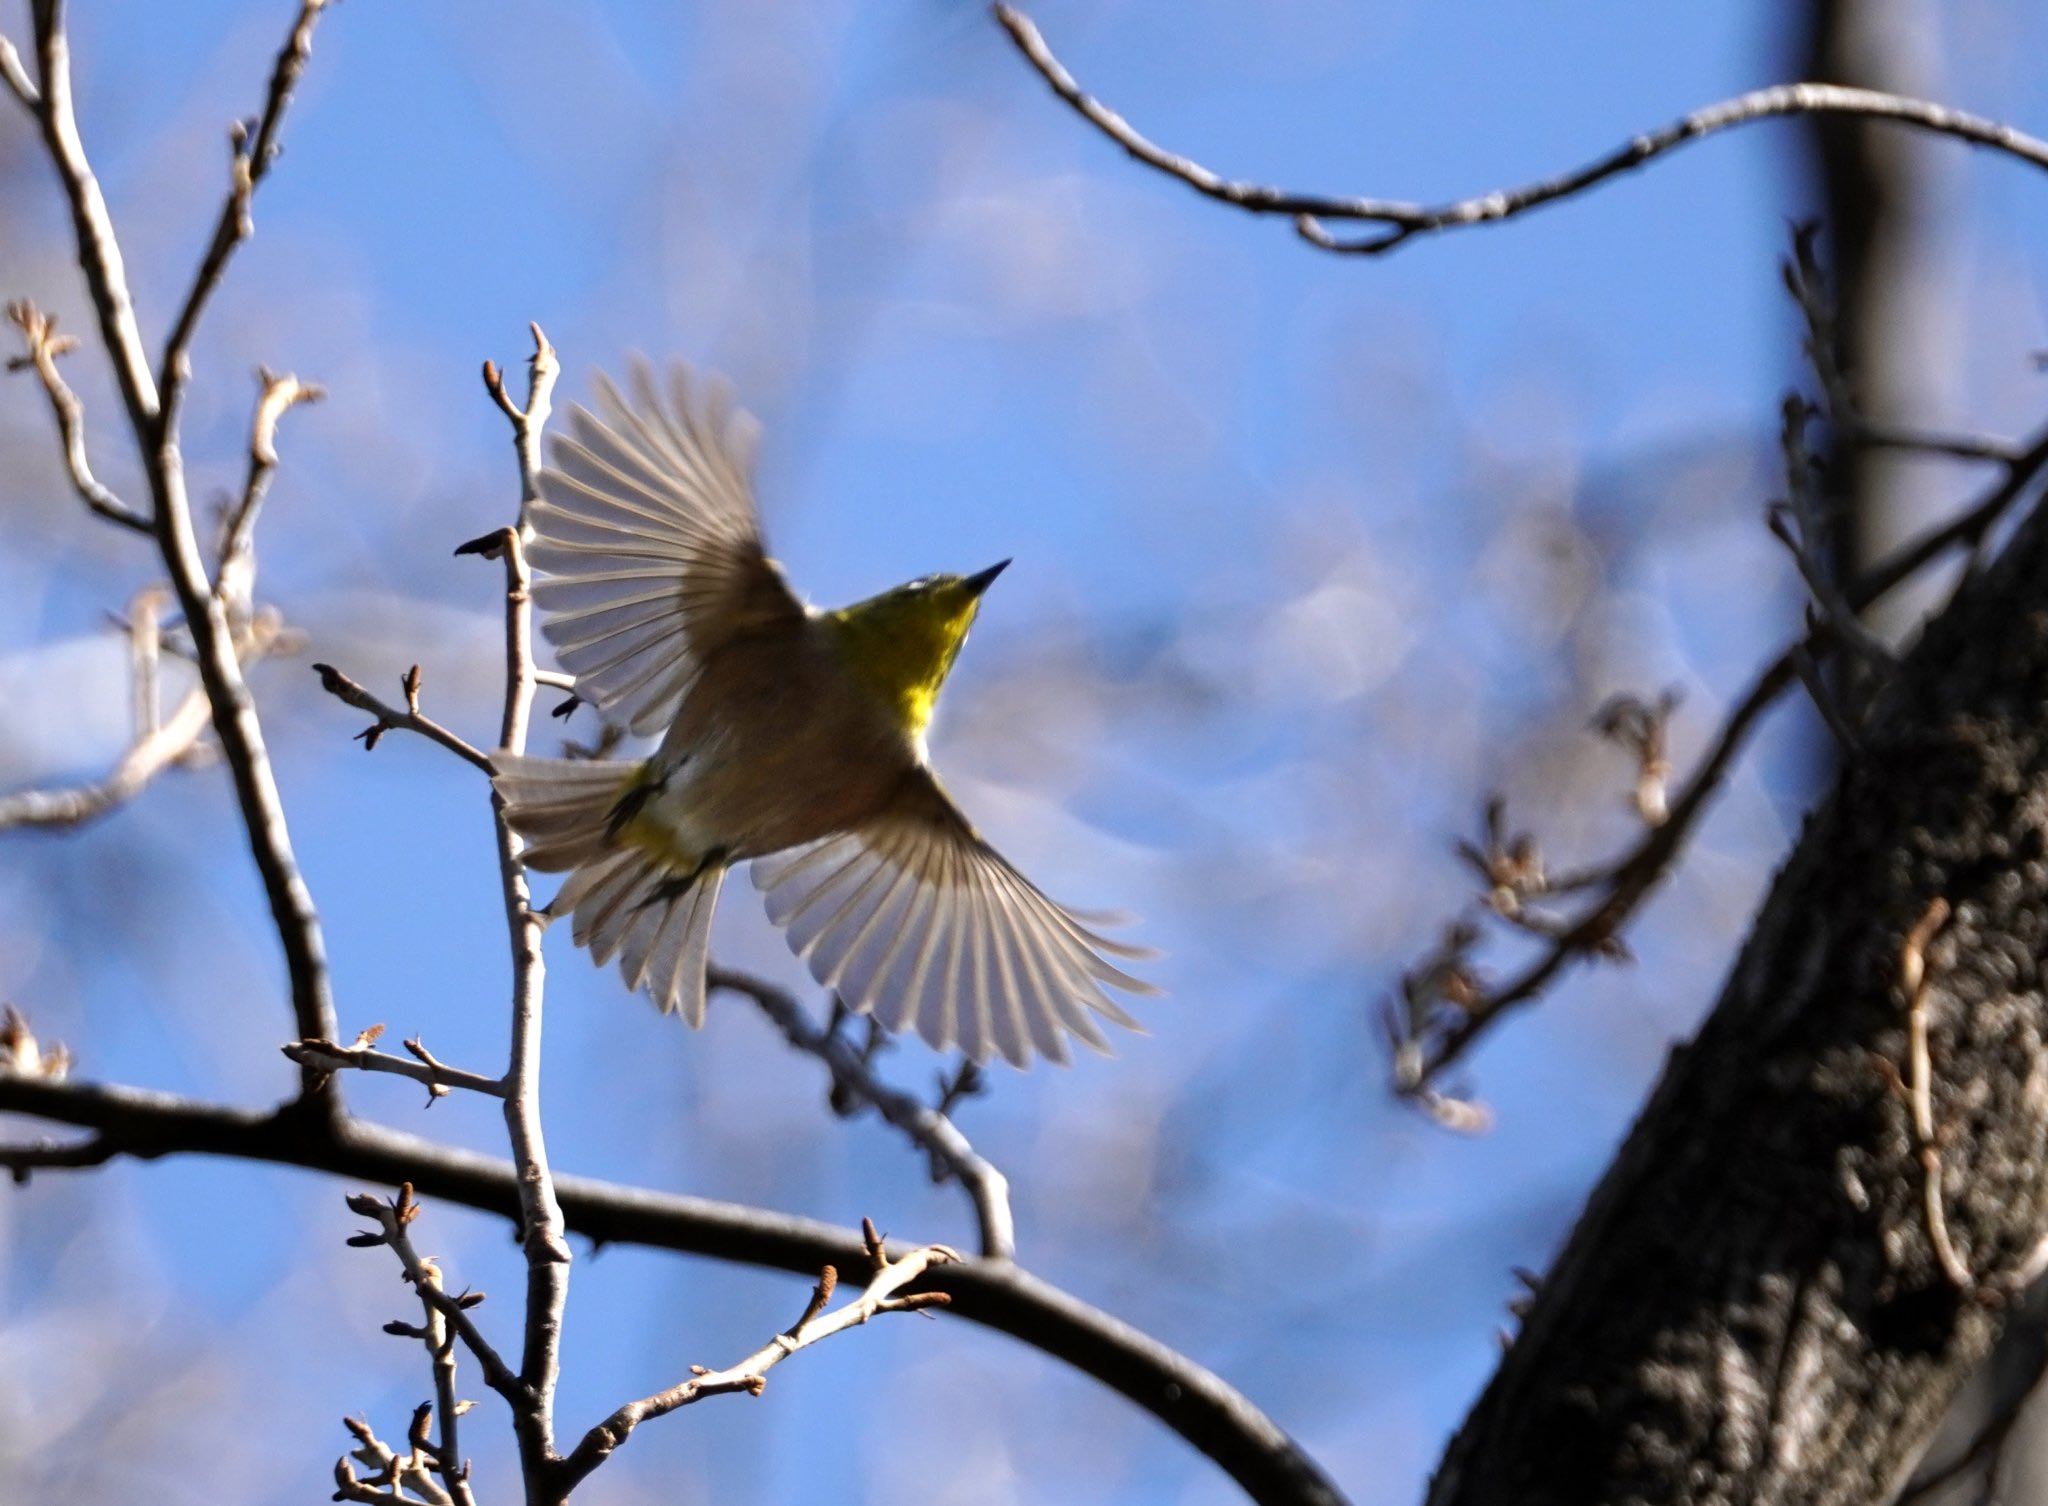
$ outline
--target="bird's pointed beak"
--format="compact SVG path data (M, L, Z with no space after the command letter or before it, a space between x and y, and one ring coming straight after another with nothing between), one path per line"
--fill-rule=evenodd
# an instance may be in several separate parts
M979 597L1007 567L1011 562L1008 558L990 567L965 579L964 583L974 596Z

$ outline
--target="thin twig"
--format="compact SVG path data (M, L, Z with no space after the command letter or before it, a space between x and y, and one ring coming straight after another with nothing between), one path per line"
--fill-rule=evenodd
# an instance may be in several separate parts
M131 698L131 725L133 736L139 739L157 730L162 724L160 673L161 657L161 611L168 593L152 584L140 590L131 599L127 621L130 655Z
M560 371L558 356L538 323L529 323L535 349L528 362L528 399L523 407L510 398L497 365L488 360L483 363L482 376L488 393L510 422L521 485L518 525L523 540L531 535L527 512L540 497L539 478L542 470L541 439L552 410L552 396Z
M558 1478L565 1494L598 1467L643 1423L712 1396L744 1392L758 1397L764 1390L768 1371L799 1351L884 1313L916 1310L948 1303L947 1293L932 1291L898 1295L931 1268L957 1261L959 1256L943 1246L924 1247L891 1260L871 1222L863 1228L874 1275L859 1298L826 1312L837 1279L835 1267L827 1264L800 1321L737 1364L720 1371L697 1370L691 1379L622 1407L588 1433L563 1461Z
M1581 193L1693 141L1737 126L1784 116L1827 114L1887 120L2000 152L2031 166L2048 171L2048 143L2003 124L1935 103L1872 90L1817 83L1791 83L1760 89L1704 107L1658 129L1638 135L1605 156L1557 176L1434 205L1380 198L1309 193L1227 178L1146 138L1119 114L1083 90L1050 49L1031 20L1009 4L997 4L993 12L1023 56L1058 97L1135 160L1219 202L1258 216L1288 216L1301 237L1319 249L1344 254L1382 255L1416 236L1506 220L1536 207ZM1327 228L1330 220L1385 225L1381 232L1357 239L1341 239Z
M87 1169L101 1166L120 1153L120 1147L102 1134L82 1140L64 1142L45 1140L24 1144L0 1144L0 1170L4 1170L17 1185L28 1183L34 1171L48 1169Z
M2009 465L2020 459L2021 450L2011 441L1995 436L1924 431L1904 426L1857 419L1851 424L1850 437L1856 442L1874 449L1889 449L1978 463Z
M485 1299L482 1293L466 1291L450 1298L438 1262L415 1253L405 1232L421 1211L408 1183L391 1203L364 1193L348 1198L350 1210L375 1219L380 1227L350 1237L355 1247L390 1246L396 1252L423 1308L420 1325L396 1321L385 1325L386 1333L422 1342L428 1355L436 1395L416 1408L407 1431L408 1454L400 1455L379 1440L366 1421L344 1419L360 1447L335 1462L336 1499L400 1506L416 1497L432 1506L475 1506L468 1462L460 1457L458 1420L469 1404L458 1399L455 1389L458 1343L474 1341L487 1373L496 1355L463 1315ZM357 1478L349 1462L352 1457L378 1472L368 1483ZM516 1389L517 1384L499 1360L500 1379ZM438 1414L439 1438L433 1436Z
M60 828L85 824L132 800L166 769L192 755L211 723L211 705L202 687L193 688L166 719L149 730L140 732L106 777L92 783L58 789L23 791L0 797L0 832L19 827ZM282 623L274 614L264 613L252 619L242 640L241 659L252 664L269 654L282 636ZM149 710L149 698L138 674L137 711ZM148 654L140 656L147 666Z
M231 131L230 185L212 236L167 339L158 380L167 434L175 435L184 385L189 379L189 348L208 303L222 281L235 248L253 234L253 195L282 150L278 138L285 114L310 55L313 30L329 0L300 0L298 15L276 59L261 110L253 122L237 121Z
M42 383L56 420L68 470L75 491L90 510L113 523L146 535L153 531L149 518L128 506L93 474L87 453L83 404L64 380L56 359L76 347L76 337L56 334L56 320L25 299L8 303L5 314L23 335L26 354L7 360L8 371L34 370Z
M418 1254L406 1231L419 1212L411 1182L402 1183L396 1196L388 1201L370 1194L351 1194L346 1199L348 1207L358 1215L375 1221L378 1228L351 1239L351 1244L389 1246L399 1260L405 1277L426 1305L439 1312L477 1360L485 1382L508 1402L516 1414L531 1404L531 1391L478 1329L461 1300L445 1292L437 1265Z
M252 420L247 473L242 493L225 526L215 574L214 594L229 606L231 614L249 612L253 605L255 574L254 528L279 461L275 447L277 426L284 413L294 406L324 399L326 390L290 374L279 375L261 367L257 374L260 389Z
M176 762L194 747L210 723L210 708L202 689L190 690L162 727L137 739L104 778L93 783L56 789L23 791L0 797L0 832L19 827L59 828L80 826L131 800L166 768Z
M791 994L762 979L716 965L709 970L708 985L752 999L792 1046L819 1058L830 1069L835 1087L874 1107L884 1120L904 1133L967 1191L976 1211L982 1256L989 1259L1014 1259L1015 1237L1007 1180L997 1168L979 1155L948 1116L880 1079L859 1049L843 1035L821 1027Z
M356 737L372 750L385 731L408 730L429 738L488 775L493 771L489 756L441 724L418 711L418 666L413 666L406 678L407 707L401 710L380 699L338 669L322 662L310 666L319 675L323 688L342 702L377 717L376 722Z
M439 1062L416 1038L403 1043L411 1056L402 1057L375 1050L372 1044L382 1032L381 1025L364 1032L347 1048L332 1042L315 1040L286 1043L281 1052L297 1064L327 1071L354 1069L405 1077L429 1087L430 1102L454 1088L503 1099L507 1093L506 1084L501 1080Z
M336 1462L333 1477L336 1488L332 1499L372 1506L460 1506L454 1495L436 1476L438 1461L417 1437L424 1422L423 1409L415 1413L415 1424L409 1431L409 1452L402 1456L382 1441L365 1420L347 1416L342 1420L357 1442L357 1448ZM368 1481L356 1475L351 1459L375 1471Z
M41 98L39 91L29 76L19 52L11 40L0 35L0 79L31 114L39 113Z

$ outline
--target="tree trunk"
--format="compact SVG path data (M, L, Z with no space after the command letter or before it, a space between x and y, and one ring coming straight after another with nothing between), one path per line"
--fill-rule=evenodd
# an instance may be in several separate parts
M1429 1495L1433 1503L1883 1503L1905 1479L1949 1401L1998 1336L2000 1284L2034 1261L2048 1233L2048 1063L2039 962L2048 934L2048 521L2034 516L1990 570L1969 583L1909 656L1775 885L1716 1008L1693 1045L1676 1050L1650 1103L1594 1195L1491 1385L1451 1446ZM1936 1258L1910 1110L1889 1074L1909 1072L1901 943L1940 898L1953 914L1926 949L1934 1112L1946 1229L1978 1290L1961 1291Z
M1939 288L1927 255L1940 166L1929 142L1881 122L1818 114L1805 123L1808 177L1823 210L1823 251L1835 292L1836 361L1847 377L1860 417L1885 425L1912 425L1938 407L1946 339ZM1935 97L1935 13L1923 0L1809 0L1801 72L1806 79ZM1916 528L1926 500L1908 458L1837 430L1827 454L1824 482L1836 527L1832 562L1841 581L1853 580L1873 566ZM1926 600L1909 588L1886 601L1876 624L1894 637L1922 614Z

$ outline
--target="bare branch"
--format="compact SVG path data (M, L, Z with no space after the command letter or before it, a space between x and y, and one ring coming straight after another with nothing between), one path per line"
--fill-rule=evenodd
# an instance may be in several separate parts
M1892 652L1863 623L1855 608L1846 599L1830 562L1836 551L1832 512L1819 493L1818 462L1806 444L1806 428L1815 413L1802 397L1791 393L1781 404L1780 448L1787 482L1786 501L1772 505L1765 514L1770 532L1788 549L1830 634L1872 665L1891 666Z
M1815 83L1780 84L1706 106L1656 130L1640 134L1608 154L1571 171L1534 182L1433 205L1360 196L1331 196L1224 178L1203 165L1155 144L1102 102L1085 92L1052 52L1031 20L1012 6L997 3L993 13L1027 61L1059 98L1139 163L1182 182L1207 197L1258 216L1289 216L1301 237L1321 250L1349 254L1382 255L1416 236L1502 221L1534 208L1587 191L1694 140L1757 121L1795 115L1832 114L1886 120L1999 152L2030 166L2048 171L2048 143L2000 123L1931 102L1871 90ZM1359 239L1341 239L1327 228L1330 221L1376 224L1388 228Z
M1015 1235L1007 1181L998 1169L979 1155L946 1114L881 1081L855 1046L844 1035L820 1027L793 996L765 980L715 965L709 972L709 986L751 998L792 1046L819 1058L831 1071L835 1088L876 1109L883 1119L897 1128L932 1158L934 1168L957 1180L968 1193L976 1210L982 1254L987 1259L1014 1259Z
M1254 1501L1275 1506L1343 1506L1343 1496L1286 1434L1240 1393L1186 1357L1008 1262L971 1260L930 1270L928 1284L952 1296L951 1314L1003 1331L1113 1388L1153 1414L1230 1474ZM0 1111L103 1132L127 1155L202 1154L296 1166L394 1187L408 1180L423 1194L518 1220L521 1191L510 1163L350 1118L331 1123L294 1102L277 1111L242 1109L133 1088L0 1075ZM567 1227L592 1240L684 1251L812 1277L826 1264L858 1270L865 1248L852 1232L786 1214L564 1175L557 1184Z
M41 80L37 117L48 150L59 175L72 216L79 262L139 448L151 449L159 406L158 392L139 329L118 238L102 192L85 152L75 116L63 0L38 0L31 8Z
M390 1204L363 1193L348 1198L350 1209L376 1219L380 1229L351 1236L351 1246L390 1245L398 1255L421 1303L423 1321L419 1326L395 1321L384 1326L387 1333L420 1340L427 1350L436 1396L415 1409L407 1436L409 1452L401 1456L380 1441L365 1421L344 1419L360 1446L335 1464L336 1499L384 1503L407 1503L406 1489L429 1506L475 1506L468 1463L459 1454L459 1418L470 1406L456 1397L457 1343L476 1331L459 1325L466 1311L483 1300L482 1293L466 1292L449 1298L438 1263L414 1253L404 1232L420 1212L408 1184ZM377 1471L370 1482L360 1481L350 1466L351 1458ZM433 1425L438 1417L440 1439L433 1438Z
M344 1418L344 1424L357 1441L357 1447L335 1463L333 1500L361 1503L371 1506L464 1506L471 1501L465 1477L461 1482L462 1497L437 1477L439 1458L421 1434L431 1418L431 1403L416 1410L408 1439L408 1453L400 1454L383 1442L363 1419ZM374 1471L367 1481L355 1473L351 1459Z
M871 1221L863 1227L875 1274L860 1297L831 1312L825 1311L837 1281L835 1267L826 1264L802 1319L739 1363L720 1371L697 1370L692 1379L622 1407L588 1433L564 1462L559 1477L565 1494L601 1464L643 1423L711 1396L743 1392L759 1397L765 1387L767 1371L799 1351L880 1314L947 1304L947 1293L932 1291L898 1295L932 1268L959 1260L948 1248L932 1245L890 1260Z
M529 1411L516 1417L522 1466L530 1483L554 1463L553 1411L560 1364L561 1332L572 1257L546 1148L540 1094L545 968L542 950L544 920L533 911L521 837L513 831L494 792L494 823L512 971L512 1023L504 1111L521 1196L521 1239L527 1262L525 1329L520 1375L532 1399ZM499 745L512 754L524 752L535 691L531 579L524 552L528 508L538 495L539 444L559 364L539 324L534 324L529 394L524 410L509 402L492 366L485 366L486 387L510 418L522 485L516 525L503 531L499 551L505 570L505 698Z
M405 1278L426 1306L440 1314L476 1359L486 1383L503 1396L516 1414L533 1404L531 1391L477 1328L464 1303L444 1290L438 1265L419 1254L406 1231L419 1212L411 1182L401 1183L397 1196L388 1201L369 1194L352 1194L346 1200L351 1211L377 1222L377 1231L358 1236L350 1242L362 1245L381 1244L390 1247L401 1263Z
M394 708L331 665L317 662L311 666L320 677L324 689L344 703L374 715L378 721L357 736L371 750L387 730L409 730L431 739L488 775L493 771L490 757L447 728L418 710L418 665L413 666L406 677L407 709Z
M26 299L8 303L5 313L22 334L27 353L6 362L8 371L33 369L41 380L56 419L68 469L75 491L90 510L111 522L146 535L153 531L150 520L124 503L93 475L86 450L83 406L58 370L57 358L77 346L74 337L57 335L55 317L43 313Z
M487 391L511 423L522 489L518 526L523 537L529 533L527 511L540 496L539 477L542 467L540 448L542 433L551 414L552 396L560 371L558 356L537 322L529 325L535 348L528 364L528 400L523 407L510 398L499 370L493 361L483 362L482 375Z
M20 54L12 41L0 36L0 79L32 115L39 112L41 101L40 93L26 71Z
M295 1025L301 1038L332 1038L335 1032L330 983L318 916L294 853L259 719L238 661L234 626L212 588L195 536L179 442L176 403L163 404L142 342L115 229L80 139L75 115L62 0L38 0L32 8L41 73L40 124L72 211L78 256L150 486L158 545L193 642L193 651L286 962ZM275 132L322 0L302 0L299 20L280 62L249 159L257 177L276 153ZM165 369L183 386L183 345L227 258L209 255L173 339ZM302 1068L301 1091L333 1113L326 1075Z
M277 426L283 414L295 405L319 401L325 397L325 389L288 373L281 376L261 367L257 374L260 390L252 421L248 471L242 493L224 529L215 576L214 594L228 605L232 613L247 614L253 607L255 574L254 531L257 517L278 464L275 442Z
M119 1147L103 1136L94 1136L84 1140L65 1142L43 1140L28 1144L8 1145L0 1144L0 1165L17 1185L26 1184L37 1169L88 1169L103 1165L119 1153Z
M30 790L0 797L0 833L16 827L73 827L91 821L134 798L166 769L192 755L211 723L211 707L203 688L193 688L166 719L151 727L143 717L135 739L105 778L89 784L50 790ZM271 653L283 636L283 624L275 614L264 613L250 621L240 649L242 659L252 664ZM144 679L153 677L153 653L137 651L136 711L154 714L153 689ZM154 643L154 615L138 608L137 623Z
M397 1056L375 1050L373 1044L382 1032L382 1026L374 1026L360 1034L347 1048L332 1042L317 1040L288 1043L281 1047L283 1054L295 1063L325 1071L354 1069L405 1077L429 1087L429 1103L452 1088L504 1099L508 1090L503 1080L440 1063L416 1037L403 1042L410 1057Z
M255 190L268 173L281 149L278 138L284 115L310 56L312 33L329 0L300 0L298 14L274 65L263 105L253 122L237 121L231 131L230 187L211 238L166 344L159 377L166 433L174 438L183 386L189 378L189 348L209 300L220 284L236 247L254 233L252 212Z
M136 740L105 778L90 784L50 790L31 790L0 797L0 832L19 827L70 827L85 824L133 798L161 772L191 751L210 723L210 708L202 689L190 691L162 726Z

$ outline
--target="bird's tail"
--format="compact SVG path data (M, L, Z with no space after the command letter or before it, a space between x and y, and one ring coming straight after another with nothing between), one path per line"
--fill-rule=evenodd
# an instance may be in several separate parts
M560 760L498 753L493 782L512 828L529 844L525 857L529 866L545 871L568 871L570 876L546 909L551 916L572 915L572 936L601 966L617 955L628 988L646 990L663 1012L681 1012L692 1027L701 1026L705 1015L709 928L726 867L722 853L690 854L674 841L634 820L619 821L621 806L639 785L644 765L585 760Z

